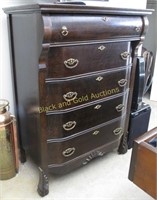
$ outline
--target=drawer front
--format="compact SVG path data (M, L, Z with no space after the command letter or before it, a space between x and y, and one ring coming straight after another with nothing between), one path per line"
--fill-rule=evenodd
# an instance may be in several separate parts
M123 127L121 124L121 120L114 122L105 126L88 132L82 135L66 140L59 142L61 141L56 141L48 143L48 164L59 164L67 161L77 157L94 149L100 146L107 144L116 140L119 140L123 133Z
M121 16L105 15L107 16L100 15L102 16L90 15L55 15L50 16L48 15L43 15L44 29L44 43L61 42L75 41L98 40L114 38L127 37L140 36L140 35L142 31L142 18L138 16Z
M60 138L69 136L98 125L106 122L115 118L119 117L123 114L125 113L126 108L127 92L126 95L122 97L122 95L118 97L104 102L100 102L96 104L78 109L76 110L65 112L56 112L53 114L48 114L47 112L47 135L48 139L55 138Z
M130 42L117 42L113 43L110 43L94 44L70 46L58 47L50 47L47 58L47 78L58 78L67 77L93 72L124 66L129 65L131 60L130 57L131 54L130 49ZM112 55L111 57L111 53L112 51Z
M90 76L77 78L78 79L69 79L65 81L47 81L46 86L46 92L47 90L46 99L46 106L52 108L48 111L58 110L62 110L65 109L70 108L84 104L95 101L96 100L101 99L118 94L124 91L128 86L130 72L130 68L128 67L129 68L124 68L119 70ZM51 106L53 103L53 107Z

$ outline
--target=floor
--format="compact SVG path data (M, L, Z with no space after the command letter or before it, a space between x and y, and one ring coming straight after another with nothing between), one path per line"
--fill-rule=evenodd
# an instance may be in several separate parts
M38 182L38 170L29 159L25 164L20 164L20 169L18 174L13 178L9 180L5 181L0 181L0 200L35 200L39 199L50 200L90 200L154 200L150 196L140 189L130 181L128 179L128 174L131 155L131 149L126 154L122 155L118 155L116 151L108 154L100 158L94 160L89 164L85 167L83 167L69 174L62 176L51 176L49 182L49 195L42 198L38 195L36 191ZM149 125L149 129L154 128L157 124L157 102L155 102L145 99L145 102L150 104L152 109L150 121Z

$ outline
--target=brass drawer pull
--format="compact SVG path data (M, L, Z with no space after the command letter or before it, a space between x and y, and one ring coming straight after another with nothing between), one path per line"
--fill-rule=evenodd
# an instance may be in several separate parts
M139 27L135 27L135 31L138 32L140 32L141 28Z
M93 108L97 110L101 108L101 105L97 105Z
M66 26L62 26L62 30L61 33L63 36L67 36L69 32L68 31Z
M100 82L102 79L103 81L103 77L101 76L97 77L96 80Z
M123 60L127 60L127 59L130 55L130 53L126 51L122 53L121 52L121 57Z
M74 100L74 98L75 100L77 96L77 92L69 92L65 94L64 93L63 97L65 100L69 102Z
M118 84L120 87L124 87L127 83L127 79L122 79L118 81Z
M99 131L97 130L93 132L93 133L91 134L95 136L99 134Z
M77 59L71 58L69 59L65 61L64 60L64 65L69 69L73 69L74 68L78 65L79 61Z
M71 148L69 148L62 152L62 154L64 157L68 157L74 154L75 150L75 148L73 147Z
M117 112L121 112L124 108L124 105L122 104L120 104L117 106L116 107Z
M70 121L64 124L63 125L63 129L67 131L69 131L75 128L76 124L77 124L76 121Z
M102 51L105 50L106 47L102 45L98 47L98 50Z
M115 128L117 129L113 130L114 135L117 135L115 136L122 134L123 132L123 128L119 127L120 128Z

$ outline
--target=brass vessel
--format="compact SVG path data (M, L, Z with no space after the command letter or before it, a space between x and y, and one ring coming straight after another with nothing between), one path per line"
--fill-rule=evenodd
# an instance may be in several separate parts
M0 180L4 180L9 179L15 176L18 171L19 166L18 157L18 151L16 127L16 121L14 116L8 111L9 109L9 103L7 100L1 99L0 100Z

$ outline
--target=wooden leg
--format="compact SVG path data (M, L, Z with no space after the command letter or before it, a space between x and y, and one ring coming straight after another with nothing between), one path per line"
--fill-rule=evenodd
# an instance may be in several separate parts
M42 197L46 196L49 192L49 188L48 177L40 167L39 169L39 174L40 172L39 176L39 180L38 189L37 190L39 195Z
M22 148L20 148L20 159L21 163L25 163L26 161L26 153L24 149Z
M127 141L127 137L128 133L127 133L123 135L119 146L118 153L121 154L125 154L127 152L128 146Z

